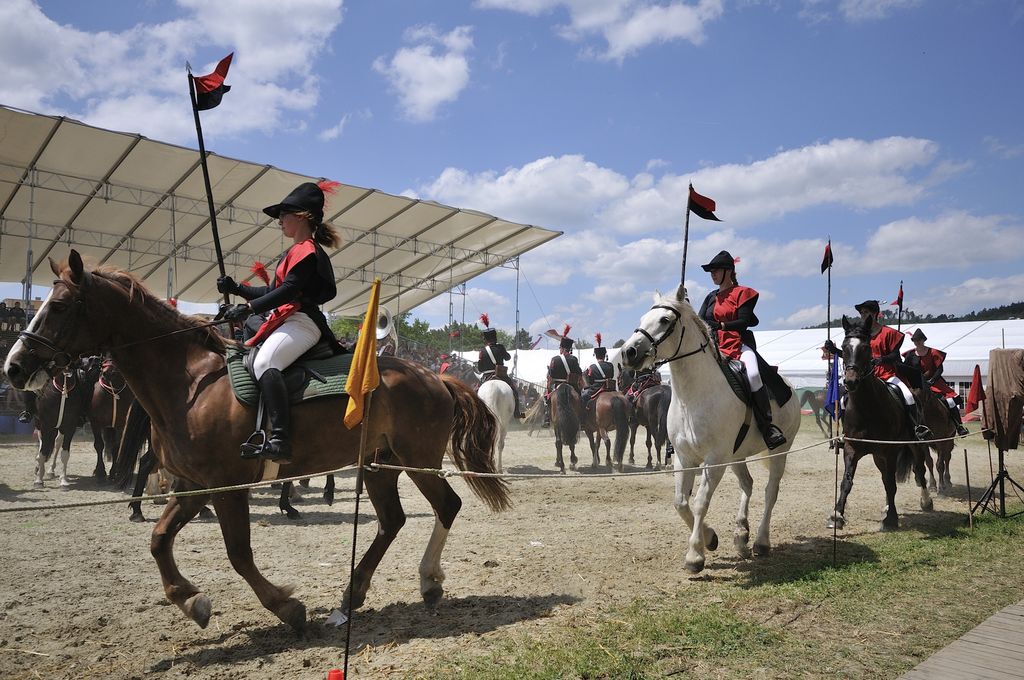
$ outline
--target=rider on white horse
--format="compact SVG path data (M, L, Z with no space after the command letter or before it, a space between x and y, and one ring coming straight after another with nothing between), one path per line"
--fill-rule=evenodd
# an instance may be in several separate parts
M492 379L498 379L508 384L512 391L514 399L514 418L521 418L526 417L520 407L520 402L516 386L509 375L504 362L512 358L503 344L497 342L497 330L490 327L488 314L484 313L479 316L485 327L482 332L486 345L478 354L477 371L480 375L481 384Z
M761 379L754 336L749 329L759 322L753 311L760 293L751 288L738 285L735 270L735 261L729 252L723 250L708 263L702 266L703 270L709 272L718 289L710 292L702 304L699 315L717 335L720 352L730 359L742 361L753 395L754 416L769 449L775 449L787 441L780 429L772 423L772 415L769 395Z

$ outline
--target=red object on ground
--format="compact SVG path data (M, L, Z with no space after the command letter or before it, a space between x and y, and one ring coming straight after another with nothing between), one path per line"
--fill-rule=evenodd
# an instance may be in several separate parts
M332 669L328 671L327 680L344 680L345 676L344 671L339 669Z

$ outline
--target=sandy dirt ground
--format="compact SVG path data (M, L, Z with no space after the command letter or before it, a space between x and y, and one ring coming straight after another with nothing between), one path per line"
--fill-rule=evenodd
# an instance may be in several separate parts
M276 489L252 492L252 539L257 565L274 584L293 584L310 617L308 630L298 635L265 610L228 562L215 519L195 520L177 537L176 558L183 573L213 599L213 615L207 630L200 629L166 600L147 545L161 506L145 503L146 524L130 524L125 504L44 511L47 505L117 498L115 492L91 479L94 455L81 434L71 457L72 489L62 492L52 480L42 489L32 488L35 443L24 439L0 438L0 508L31 507L36 511L0 514L0 678L323 678L343 661L346 631L324 625L347 583L353 529L354 477L339 478L337 500L329 507L320 496L323 480L316 478L300 504L301 520L289 520L278 512ZM434 521L428 506L408 478L399 484L409 520L377 570L365 607L355 613L351 637L350 678L411 677L450 654L480 650L517 633L542 636L581 614L664 594L677 594L692 578L681 569L687 534L672 505L672 475L595 477L588 466L557 479L539 477L512 481L513 510L492 515L459 478L452 483L465 502L448 541L442 563L447 573L445 598L433 613L420 601L417 568ZM834 498L835 456L823 445L790 456L772 527L773 560L788 560L808 551L831 551L831 531L824 526ZM737 555L730 539L738 495L734 475L727 473L711 506L710 521L723 539L701 578L728 583L753 567ZM956 450L953 467L954 497L937 497L933 514L919 511L919 493L912 484L900 486L897 499L904 527L940 522L953 526L965 517L963 448ZM851 523L839 534L844 541L877 531L884 496L878 471L864 460L846 514ZM506 472L544 474L553 472L554 448L550 435L512 432L504 451ZM975 436L969 448L974 497L990 478L985 444ZM363 496L357 542L360 556L376 528L372 508ZM751 525L760 520L765 469L755 462ZM794 447L806 446L822 438L807 416ZM1010 457L1012 475L1024 480L1020 455Z

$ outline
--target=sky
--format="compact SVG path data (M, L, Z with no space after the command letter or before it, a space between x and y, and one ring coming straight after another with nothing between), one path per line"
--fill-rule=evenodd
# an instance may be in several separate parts
M831 297L833 318L864 299L894 300L902 280L906 306L918 313L959 313L1024 300L1024 0L373 0L294 0L58 1L6 0L0 6L0 103L196 148L184 68L187 59L197 75L210 72L222 56L234 51L224 103L202 115L206 147L217 154L487 213L564 232L563 236L520 257L519 322L534 334L569 323L572 337L627 338L657 292L674 292L680 281L688 184L717 202L718 223L690 216L685 282L696 307L713 285L700 266L724 248L736 258L739 282L761 292L756 310L762 330L801 327L826 321L827 283L819 268L827 238L834 252ZM472 280L455 300L456 320L471 323L484 311L498 328L513 330L516 313L515 271L501 268ZM413 315L439 327L449 320L447 293L413 310Z

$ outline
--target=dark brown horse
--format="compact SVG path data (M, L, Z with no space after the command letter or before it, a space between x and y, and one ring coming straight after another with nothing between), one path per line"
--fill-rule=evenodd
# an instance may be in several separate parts
M825 418L828 414L824 409L824 390L819 390L815 391L809 390L805 390L800 398L800 404L807 407L811 410L817 425L824 436L830 436L825 427Z
M600 465L600 444L604 441L606 453L606 463L610 469L612 465L610 431L615 431L615 464L619 472L623 472L623 456L630 429L629 423L632 409L627 399L618 391L604 391L597 396L588 408L583 409L581 425L589 440L593 458L591 467L596 468Z
M554 387L550 397L551 425L555 437L556 457L555 464L564 474L565 466L563 455L563 445L569 447L570 457L570 469L575 471L578 459L575 453L575 448L579 435L581 415L581 405L579 392L572 386L565 382L559 382Z
M932 433L933 440L944 440L929 442L929 448L935 456L934 469L931 456L927 456L925 460L928 469L929 489L940 495L945 495L951 491L952 485L949 469L952 456L952 451L955 445L956 427L944 400L932 391L925 385L921 390L914 390L915 396L923 406L924 423Z
M670 385L655 385L644 390L637 398L633 410L633 416L630 424L631 428L630 439L630 464L634 463L633 449L637 431L639 426L644 426L646 434L646 446L648 455L646 469L652 469L652 442L654 447L658 469L662 466L662 449L666 446L668 438L667 429L667 415L672 395ZM664 464L669 465L667 450L664 457Z
M829 519L828 526L842 528L846 524L845 506L852 487L858 460L869 453L881 473L886 495L886 507L881 526L882 531L896 530L899 525L895 499L897 481L906 481L912 468L921 493L920 508L929 512L933 506L925 479L925 461L928 455L927 444L906 444L915 440L913 425L906 413L901 398L895 395L887 384L873 374L870 344L870 321L863 323L858 319L851 322L844 317L843 326L846 334L842 347L847 395L846 409L842 419L845 437L844 456L845 470L836 507ZM867 443L855 439L900 442L891 444Z
M262 460L241 460L238 447L253 431L257 413L234 398L227 374L224 339L196 318L186 317L148 292L132 274L108 268L88 271L74 249L65 265L50 264L57 277L49 298L7 357L5 369L12 385L20 389L37 389L74 356L107 350L151 419L155 451L165 469L179 479L179 491L205 489L258 481L265 471ZM294 437L293 461L285 468L288 475L313 475L358 461L361 436L366 438L366 460L425 468L440 468L447 448L459 469L493 473L494 418L473 392L457 381L446 381L422 366L397 358L379 359L380 380L367 420L349 431L342 422L348 397L322 398L293 407ZM264 606L291 627L302 629L306 622L305 606L284 589L269 582L255 566L250 541L249 491L241 490L211 495L232 567L246 580ZM180 529L195 516L211 494L170 498L152 534L150 549L157 563L167 598L203 628L213 612L210 599L179 572L173 553L174 539ZM362 606L375 569L406 520L398 490L399 471L385 470L365 474L365 485L380 522L376 535L357 567L340 608ZM428 606L436 605L443 594L442 549L462 502L446 479L431 473L409 473L436 513L434 528L419 568L421 595ZM467 485L495 512L511 506L506 482L492 477L467 477Z

